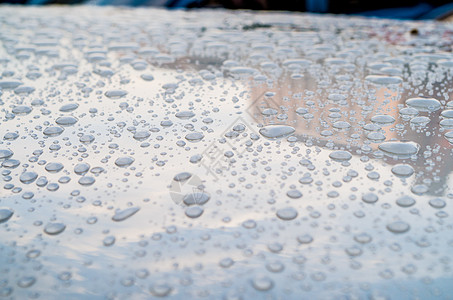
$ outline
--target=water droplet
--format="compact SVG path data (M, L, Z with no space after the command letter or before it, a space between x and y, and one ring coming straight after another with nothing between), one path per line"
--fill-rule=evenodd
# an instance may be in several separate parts
M406 195L401 197L396 200L397 205L398 205L402 207L409 207L415 204L415 199L411 197Z
M368 194L364 194L362 197L363 202L371 204L372 203L373 203L377 202L379 198L378 197L376 194L372 193L366 193Z
M108 236L104 238L103 243L104 246L109 247L113 245L114 245L114 244L116 240L117 239L113 236Z
M231 267L234 263L233 259L229 258L225 258L221 260L220 259L219 265L223 268L227 268Z
M301 244L308 244L312 243L313 239L313 237L312 236L308 234L303 234L305 235L300 235L297 237L297 241Z
M260 129L259 132L261 135L269 139L278 139L286 137L291 135L296 131L293 127L285 125L269 125Z
M32 110L32 107L23 105L19 106L15 106L12 110L12 112L16 115L25 115L29 114Z
M153 296L158 297L164 297L168 296L172 292L173 288L167 283L163 281L159 281L155 283L150 287L150 292Z
M27 288L31 286L36 283L36 278L32 276L26 276L19 279L19 281L17 283L18 286L22 288Z
M117 165L119 167L126 167L132 164L135 160L134 158L130 157L121 157L117 159L116 158L115 165Z
M84 176L82 177L78 180L78 182L79 184L85 186L90 186L90 185L94 184L95 180L93 177L89 176Z
M45 233L51 235L57 235L64 231L66 227L66 225L62 223L49 223L45 226L44 231Z
M0 149L0 160L6 159L10 158L13 154L14 153L10 150L6 149Z
M274 282L269 277L265 276L260 276L252 279L252 285L256 290L261 291L267 291L273 288L274 284Z
M204 192L192 192L194 193L187 194L184 196L183 201L185 204L189 206L194 205L202 205L206 204L209 200L210 199L210 195Z
M191 218L196 218L200 217L203 213L204 211L202 207L194 205L195 206L190 206L186 208L185 212L186 216L190 217Z
M78 121L75 117L69 116L65 116L57 118L55 122L59 125L62 126L69 126L74 125Z
M371 122L376 123L382 125L386 125L391 124L395 122L395 118L389 115L376 115L371 118Z
M329 154L329 156L332 160L339 161L347 161L351 159L352 157L351 153L348 152L348 151L338 150L340 151L335 151Z
M121 98L127 95L127 92L123 90L110 90L106 92L105 91L105 96L112 99L116 99Z
M69 104L62 105L59 110L59 111L64 112L70 112L76 110L79 106L79 104L75 103L67 103Z
M345 121L338 121L334 122L332 126L337 129L347 129L351 127L351 124Z
M56 173L60 171L64 168L63 164L56 162L52 162L54 163L49 163L45 166L45 170L49 172L50 173Z
M372 241L372 237L368 234L366 233L361 233L354 236L354 240L362 244L366 244Z
M177 113L174 115L178 118L183 119L189 119L195 116L195 114L191 111L182 111Z
M79 175L82 175L88 172L90 168L90 165L86 163L79 163L81 164L77 164L74 168L74 172Z
M138 132L134 133L133 137L135 140L142 141L148 138L151 134L149 131L136 131Z
M292 207L285 207L287 208L278 209L276 213L277 217L283 220L291 220L295 219L298 215L298 213L296 209Z
M410 107L414 108L421 112L431 112L439 110L441 108L441 104L437 99L431 98L411 98L406 100L406 105Z
M400 233L404 233L410 230L410 226L408 223L401 221L396 221L387 225L387 229L392 232L395 233L399 234Z
M180 173L174 176L173 180L179 182L183 182L187 180L191 177L192 177L192 174L188 172L183 172L181 173Z
M11 218L14 213L11 209L5 208L1 208L0 211L0 223L2 223L6 222Z
M85 134L83 135L79 138L79 141L84 144L88 144L92 143L95 139L95 137L93 135Z
M429 201L429 205L434 208L439 209L444 208L446 206L446 202L443 199L439 198L434 198Z
M39 175L35 172L31 171L30 172L26 172L22 173L20 177L20 181L25 184L29 184L35 181L38 176Z
M395 76L389 76L373 75L369 75L365 77L365 81L366 80L377 85L390 85L399 84L403 81L401 77Z
M378 148L386 154L392 156L396 156L401 159L409 158L409 157L418 153L420 146L417 144L413 142L402 142L392 141L390 142L385 142L379 145Z
M112 216L112 220L118 222L123 221L132 216L140 210L140 208L138 207L131 207L126 209L117 211L113 217Z
M193 142L197 142L203 139L204 138L204 134L200 132L194 132L186 135L185 138L189 141Z
M48 127L43 131L44 135L51 137L54 137L59 135L63 133L64 129L61 127L55 126L51 126L53 127Z
M302 197L302 193L298 190L291 190L287 192L287 196L293 199L297 199Z
M21 81L12 79L8 79L10 80L0 80L0 89L14 89L23 84Z
M397 176L402 177L407 177L411 176L414 172L414 169L409 165L403 164L399 164L392 167L391 172Z

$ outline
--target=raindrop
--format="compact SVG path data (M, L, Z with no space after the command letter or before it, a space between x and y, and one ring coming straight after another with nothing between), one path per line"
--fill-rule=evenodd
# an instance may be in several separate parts
M439 209L444 208L446 206L446 202L443 199L439 198L434 198L429 201L429 205L434 208Z
M373 203L377 202L379 198L378 197L376 194L372 193L366 193L368 194L364 194L362 197L363 202L371 204L372 203Z
M156 297L165 297L169 295L172 291L173 289L168 283L161 281L159 281L155 283L149 289L151 294Z
M431 98L411 98L406 100L406 105L410 107L414 108L421 112L431 112L439 110L441 108L441 104L437 99Z
M6 222L11 218L14 213L13 211L7 208L1 208L0 211L0 223L2 223Z
M22 173L20 177L20 181L25 184L29 184L33 182L37 179L38 175L36 172L30 171L31 172L26 172Z
M415 199L411 197L406 195L406 196L401 197L396 200L396 204L401 207L409 207L415 204Z
M64 231L66 227L66 225L62 223L49 223L45 226L44 231L45 233L51 235L57 235Z
M25 115L29 114L32 110L33 109L29 106L22 105L20 106L15 106L12 110L12 112L16 115Z
M259 132L261 135L269 139L278 139L286 137L291 135L296 131L293 127L285 125L269 125L260 129Z
M138 207L132 207L122 210L118 210L112 218L112 220L118 222L123 221L132 216L140 210L140 208Z
M78 121L75 117L69 116L63 116L65 117L61 117L57 118L55 122L59 125L62 126L69 126L74 125Z
M181 173L180 173L174 176L173 180L179 182L183 182L187 180L191 177L192 177L192 174L188 172L183 172Z
M386 228L390 231L397 234L402 233L409 231L410 227L411 226L407 223L402 221L396 221L387 225Z
M200 132L194 132L186 135L185 138L189 141L193 142L197 142L203 139L204 138L204 134Z
M121 157L117 159L116 158L115 165L117 165L119 167L126 167L132 164L135 160L134 158L130 157Z
M197 218L201 216L202 215L204 211L202 207L193 205L195 206L190 206L186 208L185 212L186 216L190 217L191 218Z
M287 208L278 209L276 213L277 217L283 220L287 220L286 221L295 219L298 215L298 214L297 210L292 207L285 207Z
M183 119L189 119L195 116L195 114L191 111L182 111L177 113L174 115L178 118Z
M392 141L388 142L384 142L377 147L386 154L392 156L396 156L401 159L407 158L418 153L420 146L417 144L413 142L405 142Z
M348 152L348 151L338 150L340 151L335 151L329 154L329 156L332 160L339 161L347 161L351 159L352 157L351 153Z
M123 97L127 95L127 92L123 90L110 90L105 92L105 96L112 99L117 99Z
M256 290L261 291L267 291L273 288L274 284L274 282L268 277L264 276L260 276L252 279L252 285Z
M63 133L64 129L61 127L55 126L51 126L53 127L48 127L43 131L44 135L51 137L54 137L59 135Z
M70 112L76 110L79 106L79 104L75 103L70 103L66 104L60 107L59 111L64 112Z
M52 162L54 163L49 163L45 166L45 170L49 172L50 173L56 173L60 171L64 168L63 164L56 162Z
M403 164L399 164L392 167L391 172L397 176L402 177L407 177L411 176L414 172L414 169L409 165Z
M194 193L187 194L184 196L183 201L185 204L189 206L194 205L202 205L206 204L209 200L210 199L210 195L204 192L192 192Z
M6 159L10 158L13 154L14 153L10 150L6 149L0 149L0 160L5 159Z

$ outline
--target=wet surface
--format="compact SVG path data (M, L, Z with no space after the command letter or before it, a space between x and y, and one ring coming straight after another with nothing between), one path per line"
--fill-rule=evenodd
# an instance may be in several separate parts
M453 103L449 101L453 91L452 25L290 14L213 11L173 11L85 7L30 8L1 6L0 11L1 116L0 129L1 186L0 191L0 297L16 299L147 299L151 297L210 299L452 299L452 185ZM416 27L418 35L409 33Z

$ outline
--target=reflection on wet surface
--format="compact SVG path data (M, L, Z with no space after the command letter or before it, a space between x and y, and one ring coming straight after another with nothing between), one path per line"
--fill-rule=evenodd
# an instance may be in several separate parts
M340 298L451 299L452 268L451 176L453 132L452 76L451 25L289 14L213 11L172 11L84 7L23 8L2 6L0 12L1 111L0 150L2 185L0 192L0 297L18 299L32 298L51 299L147 299L151 297L218 299L336 299ZM418 27L418 36L409 32Z

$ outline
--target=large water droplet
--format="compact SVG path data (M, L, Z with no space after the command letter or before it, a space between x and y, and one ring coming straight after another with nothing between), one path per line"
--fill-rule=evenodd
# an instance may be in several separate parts
M186 208L185 212L186 216L190 217L191 218L196 218L200 217L203 213L204 211L202 207L198 206L190 206Z
M203 139L204 138L204 134L200 132L194 132L186 135L185 138L189 141L193 142L197 142Z
M418 111L425 112L431 112L439 110L441 108L441 104L437 99L431 98L411 98L406 100L406 105L413 108L417 109Z
M293 127L285 125L269 125L260 129L259 132L261 135L269 139L278 139L286 137L291 135L296 131Z
M390 231L394 233L404 233L410 230L410 226L408 223L401 221L396 221L387 225L386 228Z
M411 197L406 195L401 197L396 200L397 205L401 206L402 207L409 207L415 204L415 199Z
M378 148L386 154L392 156L396 156L401 159L409 158L409 157L418 153L419 149L419 145L413 142L405 142L391 141L389 142L385 142L379 145Z
M1 208L0 211L0 223L2 223L6 222L11 218L14 213L11 209L5 208Z
M335 151L329 154L329 156L332 160L339 161L347 161L351 159L352 157L351 153L348 152L348 151L338 150L340 151Z
M297 210L295 208L291 207L285 207L287 208L278 209L276 213L277 217L283 220L292 220L296 218L298 214Z
M115 164L119 167L126 167L132 164L135 160L134 158L130 157L121 157L117 159L116 158Z
M65 230L66 226L65 224L61 223L49 223L45 226L44 231L44 232L50 235L55 235L59 234Z
M105 91L105 96L112 99L117 99L123 97L127 95L127 92L123 90L110 90L106 92Z
M74 125L78 121L75 117L69 116L63 116L65 117L61 117L57 118L55 122L59 125L62 126L69 126Z
M395 76L389 76L373 75L369 75L364 79L366 80L377 85L384 85L399 84L403 81L401 77Z
M183 201L186 205L190 206L191 205L203 205L209 201L210 197L210 195L204 192L194 192L184 196Z
M57 136L61 134L64 130L62 127L56 126L51 126L53 127L48 127L43 131L44 135L51 137Z
M131 207L126 209L117 211L113 217L112 216L112 220L117 222L126 220L126 219L130 217L139 211L141 209L138 207Z
M414 172L414 170L412 167L412 166L404 164L397 164L399 165L395 165L391 170L394 175L401 177L407 177L411 176Z
M6 159L10 158L13 154L13 152L11 150L7 149L0 149L0 160L5 159Z
M33 171L28 171L30 172L25 172L21 174L20 179L21 182L25 184L29 184L35 181L38 176L38 174L37 173Z

